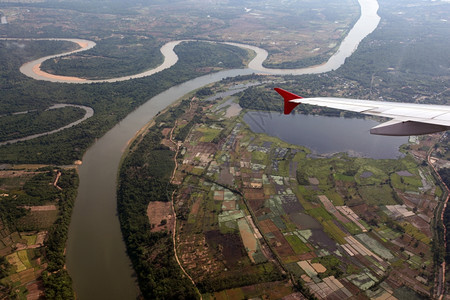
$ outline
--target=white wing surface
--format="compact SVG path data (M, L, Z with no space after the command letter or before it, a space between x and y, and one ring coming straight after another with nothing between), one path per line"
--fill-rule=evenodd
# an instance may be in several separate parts
M393 119L370 129L371 134L398 136L427 134L446 130L450 129L450 106L440 105L417 104L362 100L342 98L323 97L315 98L304 98L279 88L274 89L284 98L285 104L284 114L288 114L299 104L307 104L362 113L365 114L390 118Z

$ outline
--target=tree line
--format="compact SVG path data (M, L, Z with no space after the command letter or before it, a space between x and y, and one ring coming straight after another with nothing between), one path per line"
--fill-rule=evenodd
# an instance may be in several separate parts
M206 67L234 68L243 64L243 60L247 57L247 52L243 50L236 50L235 47L198 42L182 43L175 49L180 59L176 65L152 76L123 82L82 85L72 84L62 84L32 80L20 74L18 70L23 58L7 51L3 53L7 57L14 57L15 65L9 65L6 78L0 79L0 91L2 95L0 102L0 111L7 113L34 109L56 103L69 103L85 105L93 108L95 112L94 116L76 126L51 135L0 147L0 161L11 163L37 163L70 164L75 160L81 159L84 152L93 142L96 138L100 138L104 134L133 110L154 96L168 88L212 71ZM14 74L10 80L7 74Z
M172 237L170 232L151 232L151 227L146 213L148 204L152 201L169 201L171 193L175 187L170 184L170 178L175 165L173 160L175 153L161 143L163 137L159 125L163 123L165 127L174 126L175 121L189 104L187 100L180 104L181 108L172 108L155 119L156 124L147 131L140 143L133 143L131 152L127 155L120 167L118 191L117 192L119 220L127 251L137 275L139 285L142 295L147 299L196 299L198 296L191 282L183 274L174 257Z

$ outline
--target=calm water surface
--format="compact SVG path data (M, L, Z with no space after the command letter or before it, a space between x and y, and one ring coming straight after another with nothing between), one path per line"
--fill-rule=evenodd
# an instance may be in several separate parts
M263 133L280 138L282 140L292 144L305 146L318 154L327 154L341 152L347 152L354 156L360 156L378 159L391 158L396 158L403 155L398 150L401 145L408 142L408 137L397 137L373 135L369 134L369 129L379 124L371 120L305 115L300 114L290 115L286 115L275 112L248 112L244 117L244 121L250 126L251 130L257 133Z

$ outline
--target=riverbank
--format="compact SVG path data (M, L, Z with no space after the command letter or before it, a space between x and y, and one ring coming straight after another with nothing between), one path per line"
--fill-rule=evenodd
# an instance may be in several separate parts
M116 176L118 166L123 149L132 136L159 112L175 100L192 90L227 77L250 74L255 71L248 69L239 69L203 76L170 89L151 99L128 116L96 142L85 154L83 158L83 164L80 168L80 185L69 234L67 253L67 264L69 272L74 280L74 287L79 297L85 299L105 298L114 299L128 299L135 298L138 292L129 261L125 253L116 213ZM347 49L346 55L350 56L357 47L357 43L352 49ZM331 70L339 66L329 64L327 70ZM363 32L360 34L362 39L368 32Z
M49 135L59 132L65 129L70 128L77 125L90 118L94 115L94 110L90 107L85 106L81 105L67 104L55 104L47 109L47 110L51 110L56 109L67 107L74 107L82 109L85 111L85 115L81 118L64 126L61 127L54 130L49 131L20 138L15 139L2 142L0 142L0 146L9 144L13 144L19 142L34 139L42 136Z
M293 75L316 74L332 71L340 67L345 61L357 48L362 39L375 30L379 23L380 19L377 13L379 6L377 0L357 0L361 8L361 13L360 17L344 39L336 52L330 57L326 63L317 66L295 69L278 69L266 68L262 65L269 55L267 51L258 47L239 43L219 42L203 41L209 43L223 43L252 51L257 54L248 64L248 68L260 72L277 75ZM94 80L89 80L81 78L50 74L43 71L40 68L41 63L46 60L88 50L94 47L95 43L87 40L71 39L48 39L51 40L61 40L74 42L80 45L81 49L56 55L44 57L25 64L19 69L23 74L35 79L63 83L94 83L117 82L146 77L155 74L171 67L178 61L178 57L173 49L182 42L188 42L193 40L181 40L168 42L159 49L164 57L164 62L159 66L153 69L134 75L108 79Z

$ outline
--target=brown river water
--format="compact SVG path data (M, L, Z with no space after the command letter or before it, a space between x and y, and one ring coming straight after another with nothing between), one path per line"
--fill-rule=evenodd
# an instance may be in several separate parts
M257 55L249 64L249 68L225 71L210 75L200 77L169 89L152 98L125 118L88 149L83 158L83 164L79 168L80 184L69 231L67 250L67 268L73 279L75 289L78 299L135 299L139 294L130 261L126 254L117 216L116 195L116 187L117 175L120 159L129 140L160 111L187 93L210 83L219 81L223 78L262 72L281 75L288 74L298 75L329 72L341 66L357 47L360 41L376 28L380 19L377 14L378 4L376 0L359 0L361 7L361 16L342 43L336 53L324 65L294 70L267 69L261 66L267 55L266 51L256 47L239 44L234 45L255 51ZM38 80L83 84L95 82L76 78L65 78L53 77L38 71L40 62L55 56L50 56L23 65L21 70L24 74ZM123 81L151 75L175 64L178 58L173 50L176 45L183 41L174 41L163 46L161 50L165 56L165 62L158 68L140 74L100 81L107 82ZM83 51L96 45L90 41L69 39L84 47L76 51Z

